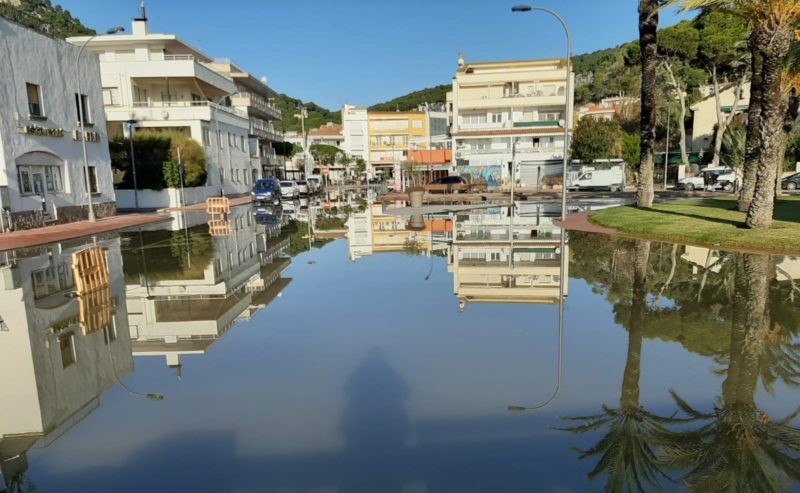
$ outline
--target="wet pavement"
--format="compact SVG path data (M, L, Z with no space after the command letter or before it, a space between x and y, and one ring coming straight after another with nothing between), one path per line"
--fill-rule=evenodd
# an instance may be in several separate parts
M798 491L800 426L795 418L800 380L800 260L794 257L734 253L578 232L563 234L549 205L521 204L513 215L506 207L397 217L367 197L346 194L285 204L284 209L236 207L226 223L210 230L203 212L175 213L171 222L145 225L95 238L1 253L0 360L4 405L0 407L0 469L7 487L46 492L212 491L217 492L505 492L652 491L776 491ZM99 248L105 255L76 269L74 254ZM324 238L326 231L347 230L345 239Z

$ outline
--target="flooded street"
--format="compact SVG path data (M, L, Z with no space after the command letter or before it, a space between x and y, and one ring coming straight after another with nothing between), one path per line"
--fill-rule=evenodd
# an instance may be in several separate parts
M0 463L6 484L21 491L58 492L100 491L331 492L438 492L623 491L623 483L672 491L769 491L796 490L800 436L796 419L800 373L800 258L721 252L701 248L577 233L562 236L547 205L522 204L514 215L505 207L408 217L390 215L382 206L358 199L326 204L291 204L283 210L234 208L225 227L209 231L205 214L178 215L174 221L102 236L1 254L2 316L0 367L9 378L2 379ZM98 248L106 254L88 261L86 279L73 268L73 253ZM81 285L98 279L107 276L99 295L81 295Z

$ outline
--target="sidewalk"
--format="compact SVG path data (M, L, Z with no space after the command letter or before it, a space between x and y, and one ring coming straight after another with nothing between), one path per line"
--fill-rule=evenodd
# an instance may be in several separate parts
M0 233L0 251L35 246L117 230L124 229L136 226L172 220L171 216L159 214L128 214L112 216L100 219L93 223L88 221L82 221L49 226L27 230L16 231L5 233Z
M563 222L564 228L569 231L576 231L599 234L612 235L619 235L618 231L593 224L587 219L592 212L579 212L581 213L569 214ZM554 221L557 226L561 227L563 221L558 220Z

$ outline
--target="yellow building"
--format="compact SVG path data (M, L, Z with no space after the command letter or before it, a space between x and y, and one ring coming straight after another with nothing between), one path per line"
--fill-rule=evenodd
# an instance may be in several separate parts
M369 111L368 116L370 163L376 168L392 166L407 159L409 151L420 149L428 149L428 123L425 111L391 112L375 112Z

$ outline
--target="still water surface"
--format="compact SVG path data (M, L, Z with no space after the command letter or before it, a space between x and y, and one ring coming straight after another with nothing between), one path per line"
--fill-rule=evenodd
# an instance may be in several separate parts
M512 217L502 208L399 219L361 201L337 204L329 211L300 206L282 211L235 208L227 228L210 235L205 215L180 215L175 221L142 229L3 254L0 346L3 398L0 408L0 462L5 486L21 491L68 492L212 491L217 492L492 492L649 491L795 491L800 477L797 385L800 380L800 258L718 252L695 247L573 233L563 239L545 209L529 205ZM74 252L103 247L107 279L99 295L72 296L82 285L72 268ZM307 235L309 219L315 228L313 240Z

